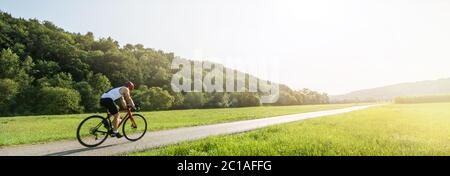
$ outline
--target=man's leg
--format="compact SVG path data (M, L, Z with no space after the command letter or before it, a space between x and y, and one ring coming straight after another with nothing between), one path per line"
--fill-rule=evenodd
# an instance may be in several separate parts
M120 122L120 115L121 114L117 113L112 116L114 116L113 123L113 128L114 132L117 132L118 131L118 127Z
M118 132L119 125L121 121L120 116L120 115L121 114L117 113L113 115L114 117L112 124L113 122L113 136L119 137L120 139L121 135Z

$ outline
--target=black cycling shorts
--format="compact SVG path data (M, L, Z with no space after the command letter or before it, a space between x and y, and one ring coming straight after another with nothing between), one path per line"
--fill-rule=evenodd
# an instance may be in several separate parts
M115 102L110 98L102 98L100 101L100 105L104 107L108 110L109 113L113 115L118 113L119 111L119 110Z

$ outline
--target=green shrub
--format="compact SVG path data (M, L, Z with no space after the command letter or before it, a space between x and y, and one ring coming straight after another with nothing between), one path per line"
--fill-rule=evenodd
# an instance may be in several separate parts
M232 93L230 99L230 106L233 107L244 107L255 106L259 106L261 105L260 98L256 93L244 92L240 93Z
M279 98L277 102L274 104L279 105L289 105L300 104L297 102L297 98L293 95L287 92L280 92Z
M83 81L75 84L75 89L80 93L81 99L81 103L86 111L93 112L96 110L98 110L100 108L99 99L100 95L99 94L95 94L95 92L91 86L87 82Z
M134 99L136 104L137 103L141 105L142 110L165 110L171 108L174 102L174 97L169 94L169 92L159 87L153 87L149 88L143 87L144 88L140 88L136 94L134 94Z
M81 98L80 94L76 90L64 88L56 87L45 87L40 90L38 97L38 103L36 106L36 111L40 114L66 114L79 113L83 112L83 108L80 106Z
M184 104L185 108L202 108L205 103L206 99L204 96L204 94L200 92L187 92L184 98Z
M0 114L6 114L8 111L10 107L12 99L13 99L18 92L19 88L18 83L17 84L14 80L8 79L0 79Z
M229 106L229 97L227 93L219 92L220 93L214 92L216 93L211 93L207 94L208 98L207 98L208 100L204 106L204 107L209 108L225 108Z

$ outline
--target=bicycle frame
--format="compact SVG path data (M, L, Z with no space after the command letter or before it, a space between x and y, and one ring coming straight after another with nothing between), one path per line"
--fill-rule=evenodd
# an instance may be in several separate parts
M134 126L137 126L135 121L132 115L130 108L127 108L126 111L126 115L122 118L120 119L122 119L118 125L118 128L120 128L122 124L123 123L124 123L127 118L130 118L131 121ZM110 125L111 123L111 129L112 127L112 122L110 118L114 115L112 115L108 113L108 117L107 120L108 118Z

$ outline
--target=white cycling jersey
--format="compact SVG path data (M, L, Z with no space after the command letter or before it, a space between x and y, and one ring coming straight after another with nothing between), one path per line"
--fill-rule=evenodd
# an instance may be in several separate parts
M110 98L115 101L116 100L122 97L123 96L120 92L120 89L124 87L119 87L117 88L111 89L111 90L105 93L100 97L103 98Z

